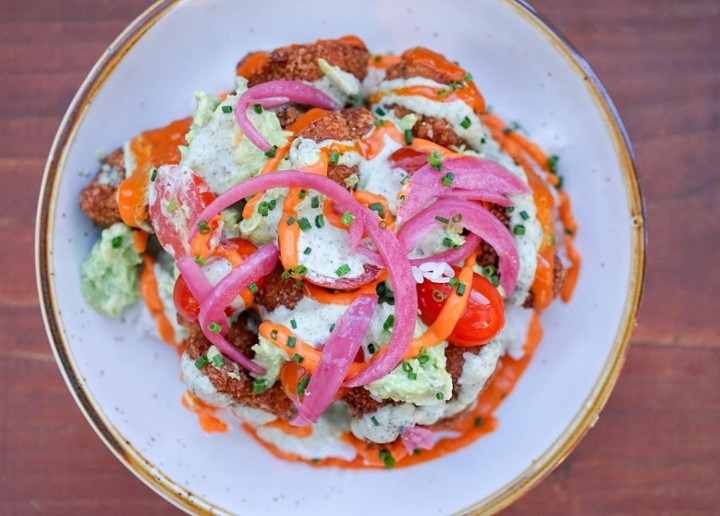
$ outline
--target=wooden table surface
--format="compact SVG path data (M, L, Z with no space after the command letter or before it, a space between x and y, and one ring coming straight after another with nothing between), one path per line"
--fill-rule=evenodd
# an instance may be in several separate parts
M717 0L537 0L534 5L564 32L598 72L615 101L633 141L647 206L650 248L645 291L638 324L623 373L597 425L554 473L507 512L514 513L650 513L683 514L717 513L720 509L720 304L716 290L720 289L720 4ZM149 4L149 0L0 0L0 239L8 244L0 259L0 514L169 514L178 512L130 475L97 438L74 403L53 360L42 325L34 280L33 241L36 199L46 156L61 117L74 93L95 60L118 33Z

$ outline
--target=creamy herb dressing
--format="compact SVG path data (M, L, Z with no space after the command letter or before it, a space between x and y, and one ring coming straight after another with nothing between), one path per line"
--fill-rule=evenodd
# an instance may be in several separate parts
M285 452L299 455L308 459L340 458L349 461L355 458L356 452L353 446L342 440L342 435L349 430L349 423L350 417L349 412L343 404L336 403L332 405L321 415L313 426L312 434L307 437L301 437L290 435L277 428L260 426L256 430L258 437L274 445L281 450Z
M448 86L423 77L414 77L406 79L394 79L381 82L373 91L387 93L377 104L387 112L387 116L395 123L399 123L399 119L395 115L393 110L387 106L397 105L428 117L441 118L448 121L457 135L464 140L474 149L480 151L488 134L478 116L471 107L461 100L449 101L436 101L419 95L398 95L393 92L397 89L414 86L427 86L439 89L446 89ZM465 128L463 123L467 119L471 123Z
M388 206L393 214L397 213L398 200L398 196L402 186L401 182L406 175L404 171L400 169L392 169L390 165L389 158L395 151L402 147L402 145L386 134L383 140L383 146L381 151L373 158L369 160L362 159L359 164L359 176L358 189L376 194L381 195L387 200Z
M186 351L181 356L181 367L182 377L188 390L204 402L211 405L219 407L228 407L235 403L231 397L225 394L218 392L211 382L207 375L203 374L195 365L195 361L190 358Z

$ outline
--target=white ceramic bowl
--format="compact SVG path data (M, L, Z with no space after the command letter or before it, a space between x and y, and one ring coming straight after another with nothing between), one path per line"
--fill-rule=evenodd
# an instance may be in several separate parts
M252 514L431 514L500 509L519 497L558 464L595 421L618 376L641 290L644 256L642 205L627 139L610 100L586 63L526 5L506 0L420 0L368 1L341 7L329 0L281 1L171 0L159 2L131 24L107 50L80 89L62 123L49 158L40 199L37 240L38 280L48 335L71 392L101 438L128 468L160 494L186 511ZM507 120L517 120L548 152L560 154L562 168L581 228L576 241L584 261L575 297L569 305L555 304L543 316L545 337L521 382L497 412L499 429L459 453L416 467L390 471L360 471L320 469L276 460L240 431L206 436L179 401L185 389L178 377L178 359L171 347L143 336L121 320L111 320L87 308L79 289L80 264L99 232L79 211L77 197L89 177L78 172L95 170L98 149L111 150L136 133L191 113L194 90L221 91L233 86L234 64L247 51L348 34L358 34L374 51L399 51L415 45L426 45L460 61L471 72L490 105Z

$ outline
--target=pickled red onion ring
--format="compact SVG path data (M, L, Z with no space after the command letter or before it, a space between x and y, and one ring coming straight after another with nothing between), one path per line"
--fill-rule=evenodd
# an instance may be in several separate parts
M495 199L508 195L526 193L530 191L528 185L497 162L468 156L468 157L447 159L442 162L442 170L438 171L429 164L418 169L411 177L410 190L405 199L398 209L398 220L405 221L412 217L428 205L433 200L455 189L467 191L468 199L483 200ZM447 174L453 174L452 179Z
M250 141L263 152L268 152L271 148L269 143L251 122L247 114L247 110L251 104L260 104L266 107L275 107L290 102L294 102L330 110L336 110L341 107L330 97L316 88L298 81L278 80L263 83L250 88L240 95L235 110L235 118L241 130Z
M195 260L188 255L184 255L175 263L178 268L194 298L200 303L205 300L212 290L212 286L204 274L201 268Z
M414 248L427 232L429 227L434 227L442 224L435 217L450 219L459 213L462 217L457 223L474 233L493 247L499 257L500 284L506 295L510 295L515 289L519 272L519 255L513 238L508 229L493 215L489 211L477 204L469 201L448 199L438 201L422 211L405 224L398 233L398 237L406 246Z
M219 349L221 353L249 371L260 375L265 374L265 370L247 357L239 350L226 340L225 335L229 329L229 323L224 311L227 306L244 290L252 283L268 275L274 268L279 256L279 251L274 244L270 243L262 246L223 278L210 292L204 300L200 302L200 311L198 319L203 334Z
M412 454L417 449L429 450L433 448L435 440L433 432L426 428L425 427L414 427L406 427L401 436L402 442L409 454Z
M379 297L375 295L364 294L357 297L339 319L324 346L318 366L310 379L303 401L296 400L295 405L298 411L291 423L298 426L316 422L318 418L333 401L361 345L363 338L369 327Z

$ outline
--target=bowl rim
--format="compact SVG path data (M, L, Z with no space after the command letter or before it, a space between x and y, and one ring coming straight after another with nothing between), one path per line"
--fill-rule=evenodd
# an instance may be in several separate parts
M35 250L36 279L44 325L54 355L63 377L80 410L100 438L121 463L152 490L177 507L187 512L202 514L231 514L228 510L214 505L171 479L142 455L107 418L81 380L60 325L49 269L51 246L49 228L53 226L57 205L57 190L66 158L68 145L74 140L77 129L90 102L126 54L154 24L182 0L157 0L126 27L97 61L81 85L65 113L55 137L45 166L36 215ZM603 84L584 58L553 25L524 0L499 0L540 31L543 37L551 43L575 72L583 78L611 136L620 165L632 220L631 237L632 260L627 293L620 322L609 357L584 403L564 430L534 463L505 485L463 510L459 513L495 513L516 501L534 487L564 460L598 419L599 415L615 385L625 360L628 343L633 329L644 285L647 239L645 207L634 157L627 133L616 109Z

